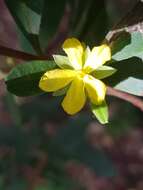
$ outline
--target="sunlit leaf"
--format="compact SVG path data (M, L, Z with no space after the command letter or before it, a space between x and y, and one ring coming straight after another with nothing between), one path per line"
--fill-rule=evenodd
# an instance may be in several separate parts
M139 96L143 96L143 80L134 78L132 77L130 77L125 80L116 85L115 88L128 93Z
M137 57L142 59L143 57L143 34L139 32L134 32L130 34L128 33L124 33L120 35L119 36L112 44L111 49L112 47L112 55L113 53L112 59L119 61L131 58L132 57Z
M99 106L93 104L91 105L92 113L94 114L101 124L105 124L108 123L108 108L106 102L104 101L101 105L97 105Z

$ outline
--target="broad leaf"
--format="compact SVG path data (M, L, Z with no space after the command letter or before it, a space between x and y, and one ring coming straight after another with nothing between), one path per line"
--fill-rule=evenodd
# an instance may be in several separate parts
M18 27L21 31L28 41L32 46L36 53L41 54L43 49L44 51L47 46L48 46L49 40L51 43L51 38L54 37L56 33L61 20L64 13L64 11L67 0L61 0L60 2L57 0L53 2L52 0L35 0L37 1L29 0L16 0L10 1L12 0L5 0L6 4L12 15L13 16ZM23 45L26 46L28 45Z
M98 0L88 0L90 1L84 0L78 0L80 1L76 1L77 6L74 10L76 11L72 14L74 15L73 28L73 32L74 34L85 42L88 42L88 45L94 45L94 46L98 44L103 40L105 35L108 31L107 24L107 14L105 6L105 0L100 1ZM101 19L102 17L102 21L101 23Z
M129 77L129 78L121 82L115 86L115 88L128 93L138 96L143 96L143 80L138 79L131 77Z
M49 40L51 43L51 37L54 37L56 33L61 20L64 13L64 12L66 5L67 0L60 0L60 3L59 0L44 0L44 4L42 13L41 24L39 33L40 43L42 44L42 48L45 48L48 44Z
M132 33L136 31L137 32L142 32L143 16L143 2L142 0L138 0L140 1L137 1L137 3L135 3L133 8L128 11L130 12L127 12L125 16L120 20L119 21L119 22L115 24L111 30L107 33L106 38L109 42L110 42L114 41L117 36L122 32L127 32Z
M108 123L108 108L106 102L104 101L101 105L97 105L99 106L93 104L91 105L92 113L94 114L101 124L105 124Z
M115 86L121 82L125 80L129 77L133 77L139 79L143 79L143 63L141 59L135 58L131 58L123 61L117 62L112 63L111 66L112 66L118 71L110 77L104 79L104 82L110 86Z
M117 69L117 72L115 74L108 78L104 79L104 81L107 85L112 86L120 90L130 93L134 95L143 96L143 61L140 59L136 58L132 58L120 62L116 62L112 63L112 66Z
M18 96L28 96L35 95L41 93L42 93L41 89L38 87L41 76L48 70L50 70L56 68L56 64L52 61L33 61L31 62L27 62L19 65L12 69L12 70L8 76L5 80L6 81L7 89L12 93Z
M42 11L43 5L44 0L33 1L23 0L16 0L10 1L12 0L5 0L6 4L15 20L16 24L17 24L21 31L27 39L32 45L32 46L36 53L40 54L41 52L41 50L38 37L40 26L41 20L41 16L40 12ZM40 6L36 6L36 1L39 5Z
M142 59L143 57L143 34L139 32L134 32L130 34L128 33L121 33L121 35L119 35L115 41L113 41L111 46L112 50L112 55L113 53L112 59L119 61L131 58L132 57L137 57Z

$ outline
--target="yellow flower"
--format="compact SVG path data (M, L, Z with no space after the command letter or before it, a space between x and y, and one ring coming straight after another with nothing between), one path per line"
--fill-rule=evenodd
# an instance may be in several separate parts
M55 55L53 56L55 61L59 68L54 70L48 71L43 75L39 83L39 87L44 91L49 92L54 92L64 88L69 85L66 95L62 103L63 108L67 113L72 115L78 112L82 109L85 103L88 96L92 104L98 105L102 104L105 98L106 91L106 87L104 83L98 79L104 78L114 73L116 71L112 67L106 66L102 66L103 64L111 59L111 52L109 46L105 45L106 44L93 48L92 51L87 46L86 50L78 40L74 38L70 38L65 41L63 45L63 49L68 56Z

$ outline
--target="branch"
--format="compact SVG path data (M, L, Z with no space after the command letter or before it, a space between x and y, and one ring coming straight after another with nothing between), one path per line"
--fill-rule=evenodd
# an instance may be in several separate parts
M121 99L131 103L132 104L136 107L140 109L142 112L143 110L143 101L139 98L133 95L131 95L127 93L121 91L108 86L107 89L107 95L117 97Z
M26 60L24 61L37 60L46 60L50 58L50 56L46 55L47 56L43 55L45 56L39 56L31 54L16 50L2 46L0 46L0 55L12 57L17 59Z

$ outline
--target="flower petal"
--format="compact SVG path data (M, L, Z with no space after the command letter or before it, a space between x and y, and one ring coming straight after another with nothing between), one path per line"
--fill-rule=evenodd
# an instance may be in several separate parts
M106 87L104 83L101 81L89 75L86 75L84 78L85 86L86 91L87 89L87 93L90 99L93 104L100 105L102 103L105 98L106 91Z
M52 70L45 73L42 77L39 83L39 86L43 91L52 92L56 91L64 87L70 83L72 81L76 74L76 71L72 70L68 70L67 68L67 70L55 69L56 70Z
M103 45L96 47L93 48L84 66L84 71L85 69L86 73L89 73L96 69L100 66L103 65L103 64L111 59L111 52L110 47L104 44L105 45Z
M69 60L71 64L74 68L74 69L79 70L82 68L82 60L83 52L83 48L80 42L75 38L70 38L66 40L63 45L63 49L68 56Z
M86 101L86 97L84 87L84 83L82 78L78 77L76 77L71 84L71 85L62 103L62 106L65 111L66 112L71 115L72 115L80 111L83 107Z

